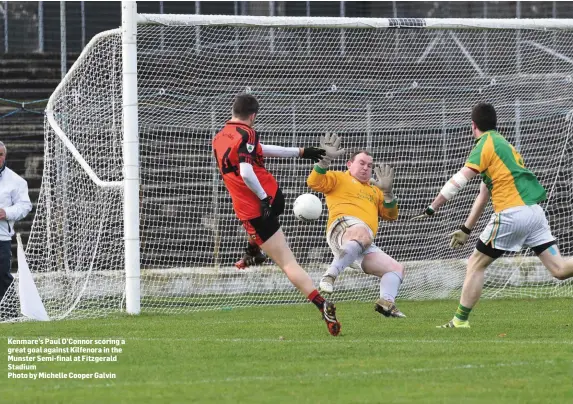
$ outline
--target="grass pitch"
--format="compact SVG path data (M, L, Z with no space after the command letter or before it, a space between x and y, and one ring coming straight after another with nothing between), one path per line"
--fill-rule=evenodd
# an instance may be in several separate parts
M457 305L456 301L399 302L400 309L407 315L408 319L387 319L374 312L372 303L339 303L338 310L343 335L335 338L329 335L315 308L310 305L278 306L195 313L184 315L143 315L135 317L121 315L100 319L0 325L4 374L0 382L1 402L13 403L330 403L573 403L573 300L569 299L482 301L472 313L470 330L435 329L451 318ZM116 379L63 380L53 379L7 379L7 337L28 338L125 339L117 362L39 362L35 372L115 373Z

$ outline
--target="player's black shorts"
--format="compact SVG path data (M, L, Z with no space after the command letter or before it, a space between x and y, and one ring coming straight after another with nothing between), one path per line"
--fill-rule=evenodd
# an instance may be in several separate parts
M476 244L476 249L482 253L494 259L496 259L502 256L505 252L504 250L497 249L492 247L491 242L487 244L487 245L482 242L479 238Z
M259 217L252 219L241 221L250 238L254 240L257 245L261 245L277 232L280 228L279 216L284 213L285 207L285 201L283 193L279 188L271 202L271 206L273 214L272 216L266 219Z

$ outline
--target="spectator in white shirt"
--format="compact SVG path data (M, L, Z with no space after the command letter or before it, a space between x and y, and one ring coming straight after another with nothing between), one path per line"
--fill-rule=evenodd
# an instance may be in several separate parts
M0 141L0 302L14 279L10 272L12 255L11 252L11 243L14 232L14 223L26 217L32 209L32 205L29 199L27 181L6 166L7 147Z

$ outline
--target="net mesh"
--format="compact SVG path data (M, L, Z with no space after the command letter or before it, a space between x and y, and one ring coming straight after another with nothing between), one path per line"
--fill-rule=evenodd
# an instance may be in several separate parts
M564 257L573 254L572 145L571 132L573 45L571 32L542 30L315 29L306 28L155 26L138 26L138 61L141 174L141 280L142 310L170 312L305 301L278 268L271 264L238 272L233 266L246 246L245 233L233 213L229 197L212 158L211 139L229 117L234 95L250 91L262 105L255 125L263 143L284 146L318 145L319 135L328 130L341 134L346 150L368 148L376 160L396 167L395 191L401 208L399 221L381 224L375 243L406 267L399 299L455 298L460 295L467 259L492 212L489 204L465 248L451 251L447 234L463 223L479 190L478 179L473 181L433 219L420 222L406 220L427 207L446 180L462 166L474 143L469 127L471 106L480 101L492 102L497 109L499 130L524 157L526 166L536 174L549 193L548 201L542 204ZM26 254L41 296L51 317L102 315L124 307L122 190L98 188L89 178L47 122L44 177L38 210ZM97 175L104 181L122 181L121 35L115 31L95 42L70 75L52 104L56 121ZM266 167L276 176L287 200L287 211L280 221L296 258L316 282L333 258L325 240L326 210L318 221L305 223L296 220L289 209L297 195L309 192L305 181L313 166L307 160L266 158ZM554 280L529 249L500 258L487 270L484 298L572 296L572 282ZM372 300L379 294L378 279L349 267L336 282L336 300ZM11 291L1 304L4 311L16 295ZM345 170L345 159L340 159L330 168Z

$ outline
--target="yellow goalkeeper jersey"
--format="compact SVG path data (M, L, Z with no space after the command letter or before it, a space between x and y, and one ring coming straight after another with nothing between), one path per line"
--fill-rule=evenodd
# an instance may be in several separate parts
M398 216L398 208L396 199L390 203L385 203L383 192L375 186L368 184L364 184L352 177L349 172L329 171L316 165L307 179L307 184L313 191L324 193L329 213L327 228L338 218L344 216L352 216L361 220L369 226L375 236L378 229L379 217L385 220L396 220Z

